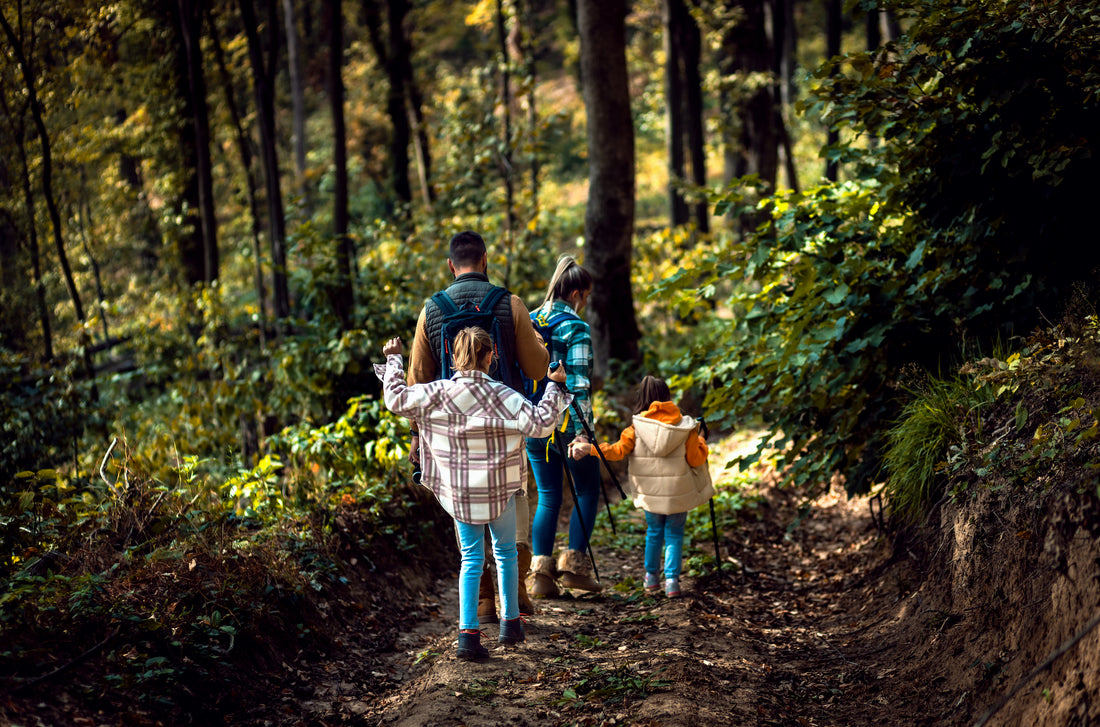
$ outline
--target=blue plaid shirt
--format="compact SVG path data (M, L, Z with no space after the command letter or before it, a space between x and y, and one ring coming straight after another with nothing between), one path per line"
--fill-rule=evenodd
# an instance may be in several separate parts
M550 361L563 361L566 373L566 386L569 392L573 394L575 403L591 426L593 422L591 398L591 374L593 362L590 328L586 322L577 316L570 305L561 300L555 300L539 309L551 316L563 310L574 314L556 325L552 332L550 346ZM574 420L575 415L570 407L565 433L574 434L585 432L582 425Z

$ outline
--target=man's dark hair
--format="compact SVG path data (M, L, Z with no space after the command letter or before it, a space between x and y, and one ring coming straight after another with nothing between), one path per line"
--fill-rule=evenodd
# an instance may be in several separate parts
M449 260L457 267L470 267L479 262L486 253L486 247L483 239L478 233L468 230L455 234L450 241L449 248Z

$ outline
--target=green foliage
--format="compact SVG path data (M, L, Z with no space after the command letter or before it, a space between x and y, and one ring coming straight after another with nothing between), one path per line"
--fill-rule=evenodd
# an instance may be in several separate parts
M977 383L970 376L958 376L950 379L931 378L914 392L903 408L899 419L887 432L883 461L885 474L884 492L894 512L907 522L916 523L944 493L948 459L953 449L957 450L972 437L980 444L984 432L982 410L994 401L994 393L991 387Z
M67 367L48 367L35 365L26 357L0 349L0 482L6 482L18 471L35 468L45 462L53 462L74 456L79 439L88 423L94 421L89 386L74 378L80 363L72 360Z
M695 260L652 290L650 299L670 295L682 317L698 316L706 347L683 354L675 368L693 372L677 385L706 391L707 420L731 426L762 419L770 430L756 454L741 460L746 467L773 447L789 481L798 486L823 485L836 471L845 475L849 493L867 492L880 470L886 424L896 419L902 401L893 384L904 365L934 371L950 364L964 340L991 341L1015 330L1028 331L1044 301L1056 308L1065 300L1071 280L1096 264L1077 242L1092 233L1085 195L1098 171L1089 141L1096 126L1100 85L1096 55L1079 50L1098 47L1086 5L1069 12L1080 21L1063 23L1062 7L1015 2L975 6L930 0L916 4L907 35L884 50L845 58L835 78L827 66L815 74L822 87L802 108L812 114L822 114L850 133L825 153L847 164L850 181L756 200L750 178L715 198L715 212L735 216L746 228L745 240L716 242L707 258ZM718 286L725 279L744 281L744 288L725 295Z

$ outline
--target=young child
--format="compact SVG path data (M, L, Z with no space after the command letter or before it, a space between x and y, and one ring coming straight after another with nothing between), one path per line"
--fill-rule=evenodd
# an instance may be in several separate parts
M664 591L668 597L679 597L684 531L688 512L709 499L715 493L706 469L708 450L695 419L683 415L672 401L669 388L663 380L647 375L640 383L633 411L633 425L623 431L617 444L600 444L600 449L609 462L629 457L629 481L633 488L635 506L646 512L647 531L644 561L646 591L659 591L663 552ZM596 454L592 444L574 443L570 455L577 459Z
M515 495L527 482L526 437L547 436L572 398L561 385L565 382L564 366L546 373L551 382L538 406L532 405L524 396L487 375L494 354L492 339L486 331L472 326L459 332L454 341L453 366L455 373L451 378L410 386L405 383L400 338L393 338L382 347L387 363L374 368L384 384L383 399L390 411L416 420L420 434L421 483L431 489L444 509L454 518L461 552L458 658L468 660L488 658L489 653L481 643L477 612L479 584L484 564L484 530L488 523L497 565L499 590L502 601L499 641L508 645L523 642L525 636L519 614Z

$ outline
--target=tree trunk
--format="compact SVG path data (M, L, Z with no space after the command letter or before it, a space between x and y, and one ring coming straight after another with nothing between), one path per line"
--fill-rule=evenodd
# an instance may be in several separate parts
M680 24L683 78L685 95L684 119L687 135L686 141L691 163L691 181L697 187L705 187L707 183L705 138L703 113L704 107L700 67L702 44L701 32L695 20L685 7L683 13L683 20ZM708 206L705 199L696 202L691 206L697 230L703 234L709 231Z
M505 194L505 239L506 261L503 283L506 288L510 286L510 278L515 242L514 186L511 120L512 107L510 66L507 39L505 8L503 0L496 0L496 20L500 57L499 65L500 71L501 113L500 168Z
M290 316L286 253L286 226L280 180L275 131L274 81L277 68L278 46L278 27L275 4L269 2L267 23L269 54L266 64L252 0L238 0L248 44L261 141L261 155L264 167L273 272L274 315L280 321Z
M208 284L218 279L219 267L216 220L210 145L210 130L204 73L202 62L201 31L203 15L200 2L196 0L176 0L178 26L185 65L185 78L191 122L194 130L195 162L195 176L198 189L199 211L202 235L202 280Z
M738 137L732 139L727 131L725 158L727 179L754 173L774 189L777 178L780 136L777 124L779 118L770 86L764 84L754 90L746 101L739 104L726 98L723 104L725 112L733 115L726 120L728 129L739 129ZM727 32L723 38L723 61L721 70L724 75L766 73L772 73L774 56L768 38L764 0L747 0L741 4L744 14L743 20Z
M630 274L635 205L635 173L634 140L626 59L626 0L579 0L577 4L583 96L587 115L587 138L589 153L589 192L585 218L585 238L588 245L587 264L595 279L590 301L596 380L600 381L607 376L610 359L639 363L638 330L634 311Z
M306 151L307 147L305 102L297 27L294 0L282 0L288 57L288 73L292 98L293 138L293 150L296 188L305 217L310 217L310 203L306 180Z
M840 54L841 50L842 24L842 0L826 0L826 54L828 58L832 58ZM838 179L838 166L834 160L830 159L826 161L825 176L827 180L835 183ZM834 125L830 127L827 134L827 145L831 147L839 141L839 134ZM834 66L830 75L834 75L839 71L838 67Z
M52 171L51 142L44 121L42 107L37 94L37 84L19 38L15 34L4 14L0 11L0 23L11 46L10 51L14 55L23 77L29 110L38 135L41 151L41 180L43 196L46 205L56 249L64 280L79 323L82 356L85 372L92 383L91 397L98 401L98 392L94 382L95 371L90 359L88 335L85 324L86 318L65 249L62 224L52 185Z
M532 210L536 215L539 209L540 173L540 142L537 107L537 81L533 38L535 31L534 22L531 16L531 0L517 0L517 18L519 25L519 41L517 45L519 56L525 70L528 91L526 100L528 147L530 151L528 160L531 188Z
M682 57L680 23L686 10L682 0L666 0L662 5L664 31L666 108L666 151L668 160L667 167L667 191L669 202L670 225L675 227L688 224L689 218L688 206L678 186L685 177L683 143L684 130L683 123L684 115L683 88L684 78L681 71Z
M43 337L43 362L52 361L54 355L52 345L52 333L44 283L42 275L39 246L35 221L35 207L32 183L24 140L23 125L5 103L5 111L11 121L11 125L18 135L17 144L21 165L21 173L27 234L31 257L36 306Z
M333 218L337 280L329 294L330 302L343 330L350 329L354 295L352 272L353 249L349 233L349 206L346 133L344 106L344 87L342 79L343 53L343 18L340 0L326 0L325 7L329 31L328 86L333 129L335 178Z
M83 170L81 170L81 189L80 200L76 214L82 246L84 252L92 269L96 292L98 312L103 330L105 342L110 339L109 325L107 313L108 306L99 264L92 252L88 237L88 228L95 226L91 217L91 206L88 201L86 192L88 188Z
M215 17L210 9L209 23L215 60L218 68L240 158L245 177L247 196L251 219L250 225L254 263L254 285L256 290L259 339L262 347L266 342L267 306L263 267L263 257L261 241L261 217L258 199L258 184L255 177L253 145L245 130L231 75L228 68L218 32Z

